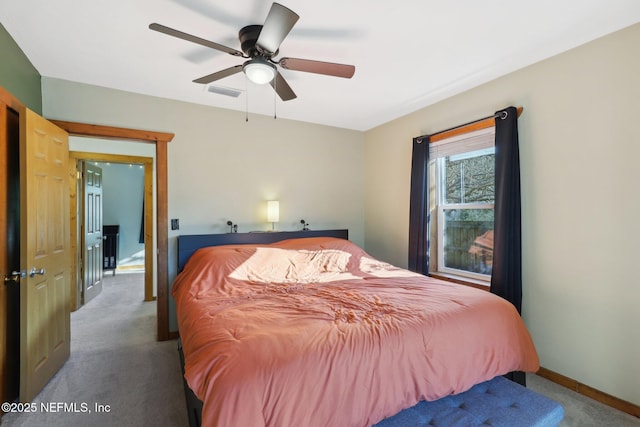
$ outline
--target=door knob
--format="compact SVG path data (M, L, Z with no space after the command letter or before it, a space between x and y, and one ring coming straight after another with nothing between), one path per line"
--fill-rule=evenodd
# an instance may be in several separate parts
M34 266L29 272L29 276L32 277L33 277L36 275L43 275L46 273L45 268L37 269Z

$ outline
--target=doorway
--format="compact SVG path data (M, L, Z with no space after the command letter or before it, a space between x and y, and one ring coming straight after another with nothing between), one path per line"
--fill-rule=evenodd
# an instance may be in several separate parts
M56 120L52 120L52 122L73 136L113 139L128 141L144 142L155 146L155 159L156 169L155 173L156 197L156 220L157 252L154 256L157 287L157 337L160 342L178 337L177 331L169 331L169 312L168 245L168 143L176 136L171 133L132 129Z
M104 245L103 249L104 257L103 267L105 275L126 272L143 272L145 259L144 212L144 165L131 163L91 162L95 166L101 168L103 180L103 209Z
M87 152L70 151L70 169L74 168L69 174L77 178L70 184L71 198L71 211L76 213L82 212L80 187L76 181L78 177L77 170L82 162L102 162L122 164L136 164L142 166L144 170L144 183L143 200L144 210L143 214L144 220L143 232L144 246L144 301L151 301L157 300L153 293L153 256L154 246L153 226L154 222L153 215L153 193L153 158L147 157ZM72 310L76 310L83 304L83 280L82 269L84 252L81 245L82 229L78 220L81 216L77 214L71 218L72 243L74 241L76 254L72 267L72 277L76 277L76 285L71 290L71 298Z

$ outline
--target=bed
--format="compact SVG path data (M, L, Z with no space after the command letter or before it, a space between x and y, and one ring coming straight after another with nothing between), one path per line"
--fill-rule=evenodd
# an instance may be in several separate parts
M486 291L433 279L378 261L346 239L346 230L332 230L323 232L267 233L179 236L179 274L173 285L187 388L202 402L202 426L370 426L424 400L433 400L466 391L474 385L513 371L536 372L540 363L530 336L513 305Z

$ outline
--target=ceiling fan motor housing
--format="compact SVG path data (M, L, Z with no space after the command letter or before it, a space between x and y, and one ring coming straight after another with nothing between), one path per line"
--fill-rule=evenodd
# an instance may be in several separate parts
M257 56L265 56L256 46L256 44L263 26L261 25L250 25L242 28L239 32L239 38L241 45L242 50L248 57L253 58ZM278 51L276 51L273 55L269 55L268 58L277 55Z

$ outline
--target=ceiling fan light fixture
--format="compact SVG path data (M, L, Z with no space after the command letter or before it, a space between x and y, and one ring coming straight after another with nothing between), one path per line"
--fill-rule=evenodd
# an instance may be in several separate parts
M272 81L276 74L276 66L259 57L258 57L246 62L243 66L243 71L249 80L254 83L261 85L266 84Z

